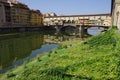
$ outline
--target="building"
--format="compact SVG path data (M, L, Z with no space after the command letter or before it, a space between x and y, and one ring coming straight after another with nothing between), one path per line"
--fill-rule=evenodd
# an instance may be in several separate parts
M107 19L103 20L102 23L104 26L111 26L112 19L110 18L112 17L107 17Z
M29 23L29 9L27 5L17 2L15 1L17 0L0 0L1 7L0 8L0 12L2 15L0 18L0 22L4 25L2 26L6 26L6 27L11 25L12 26L16 25L17 28L17 25L28 25Z
M30 25L33 26L42 26L43 22L43 18L42 13L38 10L30 10Z
M38 20L39 26L43 26L43 16L41 12L39 15L39 20L38 18L39 22Z
M29 25L30 21L29 22L30 18L29 16L30 14L29 9L27 5L20 3L12 3L11 6L11 20L12 24L26 25Z
M58 16L56 14L52 12L53 13L48 13L44 14L44 17L53 17Z
M10 1L8 2L13 2L13 3L18 1L14 0L0 0L1 1L6 2Z
M17 3L17 1L15 0L5 0L8 1L12 3Z
M0 16L1 14L0 19L0 26L2 26L2 24L6 22L5 13L5 9L4 4L0 2Z
M15 0L0 0L0 2L11 3L19 3Z
M48 13L44 14L44 17L50 17L50 15L51 14Z
M50 16L57 16L56 13L52 13L54 12L50 13L49 12Z
M9 25L11 21L11 14L10 7L9 3L8 3L4 1L0 1L0 6L1 4L0 8L1 6L0 12L1 14L0 17L1 15L0 20L1 26L5 25Z
M90 24L90 20L88 19L81 19L74 21L77 23L75 24L85 25L89 25Z
M0 27L30 27L31 25L33 26L37 25L42 26L43 22L43 18L42 13L38 10L34 11L36 10L30 10L28 6L25 4L18 2L15 0L0 0Z
M111 11L112 15L112 25L114 25L118 27L119 30L120 28L120 0L112 0L112 7Z
M43 16L41 12L39 11L41 10L36 10L37 14L37 19L36 17L37 21L36 21L38 26L42 26L43 24Z

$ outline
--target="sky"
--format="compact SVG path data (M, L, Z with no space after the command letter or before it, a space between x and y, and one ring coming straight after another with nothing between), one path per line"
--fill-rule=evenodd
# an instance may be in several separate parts
M43 14L48 13L54 12L55 13L58 15L74 15L89 14L99 14L110 13L111 9L111 0L17 0L17 1L27 4L30 9L39 9Z

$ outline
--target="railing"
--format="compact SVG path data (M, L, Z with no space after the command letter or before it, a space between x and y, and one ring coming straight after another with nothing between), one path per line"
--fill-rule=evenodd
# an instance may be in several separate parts
M83 24L85 25L81 24L76 23L78 24L74 23L64 23L63 27L64 26L78 26L76 25L85 26L89 26L87 27L92 26L97 26L95 27L99 26L103 26L107 27L111 25L98 24L93 23Z

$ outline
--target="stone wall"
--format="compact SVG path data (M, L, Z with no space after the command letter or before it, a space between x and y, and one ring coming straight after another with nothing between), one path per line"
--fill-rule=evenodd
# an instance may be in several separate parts
M112 7L113 7L113 11L112 9L113 13L112 14L113 18L112 21L114 22L112 24L118 27L119 30L120 28L120 0L112 0L114 1Z

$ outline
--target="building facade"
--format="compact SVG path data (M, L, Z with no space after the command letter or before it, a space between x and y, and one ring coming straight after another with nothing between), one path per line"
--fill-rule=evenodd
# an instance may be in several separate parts
M31 27L31 25L34 26L42 26L43 22L43 18L42 13L38 10L34 11L36 10L31 11L27 5L16 1L17 0L0 0L0 27Z
M0 2L0 16L1 14L0 19L0 24L2 27L2 24L6 22L5 13L5 9L4 4Z
M112 12L111 10L112 14L112 25L114 25L118 27L119 30L120 28L120 0L112 0Z
M32 26L36 25L37 26L42 26L43 22L43 18L42 13L38 10L30 10L30 25Z
M51 12L53 13L48 13L44 14L44 17L52 17L57 16L56 13L55 13Z
M27 5L21 3L17 3L16 5L16 3L12 3L11 10L11 20L12 24L26 25L29 25L30 21L29 22L30 18L29 16L30 14L29 9Z
M1 26L0 27L4 26L5 25L9 25L11 21L11 14L10 7L9 3L3 2L5 1L0 1L0 6L1 4L0 9L1 16L0 14L0 20Z

